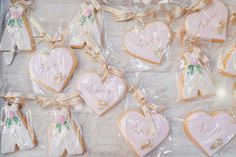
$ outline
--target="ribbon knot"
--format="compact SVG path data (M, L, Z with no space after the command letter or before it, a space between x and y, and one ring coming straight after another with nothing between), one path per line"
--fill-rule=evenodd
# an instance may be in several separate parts
M43 107L44 108L51 106L70 106L74 107L78 105L81 105L83 101L82 100L79 95L80 94L74 93L69 93L71 94L63 95L55 99L53 98L41 97L37 97L36 99L37 103Z
M133 19L135 19L141 22L143 22L143 18L149 15L154 14L158 9L159 11L160 7L154 6L152 6L148 7L141 11L131 11L121 10L106 6L102 6L101 9L112 14L113 14L114 18L115 21L118 22L123 21L127 21Z

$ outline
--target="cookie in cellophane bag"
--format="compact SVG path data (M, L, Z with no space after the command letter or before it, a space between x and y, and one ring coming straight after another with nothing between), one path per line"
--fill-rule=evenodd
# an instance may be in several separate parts
M188 112L182 122L183 122L183 126L186 137L207 156L211 157L221 153L222 149L223 149L232 141L236 134L236 127L235 114L231 111L229 111L233 108L226 109L225 107L219 107L219 109L215 108L215 110L212 106L212 109L203 109L199 108Z
M185 52L181 54L181 56L179 60L176 83L177 83L177 99L178 101L183 100L191 100L195 98L202 97L208 97L214 95L216 90L212 76L212 75L209 69L209 63L208 65L209 60L206 55L202 52L200 48L194 47L190 49L185 50Z
M171 141L170 132L170 125L168 120L164 114L162 113L164 108L162 106L151 103L147 101L140 89L134 86L130 86L129 91L134 97L135 101L131 101L127 101L126 106L126 110L119 115L117 119L118 126L121 134L124 138L126 142L130 145L130 149L134 151L136 155L141 157L149 155L153 156L157 155L160 156L165 155L170 153L172 148L168 143ZM135 102L133 105L131 102ZM131 104L127 104L127 103L131 103Z
M95 2L91 0L83 0L83 3L81 4L77 14L73 20L70 25L70 30L69 45L73 48L82 48L86 45L88 46L87 40L88 37L93 39L96 43L97 45L101 45L102 41L101 40L102 18L102 14L99 12L101 12L99 9L100 5Z
M28 110L25 97L22 94L18 93L6 93L5 95L1 95L2 98L6 100L5 104L4 104L1 117L1 121L3 122L3 126L1 132L1 153L5 154L8 153L12 153L18 150L22 150L20 151L31 149L35 147L37 142L33 127L31 122L30 111ZM25 114L22 112L23 108L24 107L26 112ZM33 98L30 95L29 99Z

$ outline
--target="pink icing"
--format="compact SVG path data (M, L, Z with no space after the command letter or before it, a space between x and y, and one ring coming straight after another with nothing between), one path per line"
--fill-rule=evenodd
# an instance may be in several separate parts
M54 91L59 92L62 90L66 80L70 75L70 73L76 63L74 60L72 55L73 55L70 51L70 49L61 47L62 48L55 48L51 50L48 54L44 53L39 53L32 57L29 63L29 67L32 79L33 79L42 83L54 90Z
M61 124L64 124L65 120L65 117L63 115L59 115L56 117L56 121Z
M10 119L14 118L15 114L13 111L8 111L8 118L10 118Z
M161 22L154 22L147 25L144 30L134 30L129 32L125 35L124 42L125 47L130 54L134 55L134 57L138 57L142 59L147 60L151 62L159 64L161 62L163 55L168 47L170 40L171 35L170 30L167 25ZM157 51L160 50L159 52Z
M193 35L198 35L196 36L206 39L226 40L227 23L228 15L228 10L224 3L220 1L216 0L212 0L212 2L209 7L208 7L204 9L199 12L191 14L186 18L186 25L188 32L192 34ZM219 26L220 22L224 22L225 24L224 29L223 27L222 31L219 31Z
M101 115L115 105L123 98L126 91L126 85L124 81L119 77L114 75L109 75L106 80L102 82L100 77L95 73L84 74L79 80L78 83L78 89L81 95L81 96L85 102L87 104L99 115ZM107 104L102 107L98 105L102 103L100 102L106 102Z
M152 119L156 128L157 133L154 135L149 134L149 128L146 119L140 112L134 111L129 111L120 121L119 127L121 132L126 139L135 151L139 156L144 156L146 155L156 147L168 136L170 128L169 127L169 123L166 118L166 117L160 114L152 114ZM143 144L144 144L148 141L152 142L152 146L150 147L142 148Z
M200 145L204 151L206 153L210 156L214 155L217 152L221 149L235 136L236 130L236 125L233 120L231 116L226 113L222 112L221 112L214 116L202 111L200 111L192 114L186 119L188 130L190 134Z

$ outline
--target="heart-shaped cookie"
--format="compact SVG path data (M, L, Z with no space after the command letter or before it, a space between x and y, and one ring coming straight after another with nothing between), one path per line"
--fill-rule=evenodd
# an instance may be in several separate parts
M156 113L152 113L152 120L156 128L157 133L154 135L150 134L150 130L147 123L146 119L141 111L137 110L131 110L122 115L118 120L119 128L122 134L130 145L131 145L134 150L138 156L142 157L149 153L150 152L162 142L168 136L170 128L169 123L164 115L163 115Z
M87 105L88 105L99 115L101 115L106 112L122 100L126 94L127 88L125 81L121 78L115 75L111 74L107 76L105 80L101 80L103 79L95 73L87 73L89 74L84 74L78 81L78 89L81 96Z
M52 91L57 92L61 92L65 87L67 85L75 70L77 65L77 61L76 57L72 51L72 49L61 47L56 47L58 48L53 48L50 52L46 53L39 53L33 56L29 62L29 67L31 78L40 84Z
M227 31L228 17L228 9L224 3L218 0L212 0L212 2L205 8L198 12L191 14L186 17L185 22L186 28L189 33L190 34L204 39L211 40L217 42L223 42L226 38Z
M148 62L156 64L160 64L163 56L168 48L168 46L170 42L171 36L171 32L169 28L165 23L156 21L158 22L149 23L143 30L133 30L129 32L125 35L124 41L124 45L128 53L134 57L141 59Z
M236 124L233 119L230 115L224 112L219 112L210 114L204 111L195 111L190 114L185 120L184 125L184 129L188 137L196 144L210 157L212 156L225 146L228 143L232 140L236 133Z

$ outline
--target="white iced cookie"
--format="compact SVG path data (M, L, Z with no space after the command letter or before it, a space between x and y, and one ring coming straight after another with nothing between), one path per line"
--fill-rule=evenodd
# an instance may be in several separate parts
M159 145L165 140L169 133L170 128L169 123L164 115L156 113L151 113L152 121L153 122L157 132L155 135L151 134L148 125L147 120L141 111L137 110L130 110L120 117L118 120L119 129L126 140L132 147L138 156L142 157L146 155L154 149Z
M0 48L4 50L8 50L14 46L12 45L17 45L17 49L27 51L33 51L35 48L35 40L34 40L30 26L26 16L24 12L24 8L18 3L14 3L13 5L9 7L9 15L10 17L7 22L7 29L6 29L3 34L2 40L0 43Z
M85 46L88 33L91 36L92 40L96 42L97 45L101 45L101 36L100 32L99 23L95 7L91 4L90 3L88 4L84 3L86 4L82 4L76 16L70 25L71 32L70 35L69 43L71 47L76 48L82 48Z
M60 109L56 109L53 111L54 115L54 119L51 124L48 131L48 142L49 146L48 151L48 156L51 157L62 157L66 155L67 154L72 155L76 155L83 154L85 150L83 140L81 127L77 125L76 124L73 120L68 109L64 108Z
M212 2L205 8L199 11L200 12L193 13L187 16L185 20L186 29L190 35L199 37L204 39L211 40L217 42L223 42L226 38L229 12L227 7L226 6L222 1L218 0L212 0Z
M87 74L83 74L78 81L78 90L81 96L87 105L88 105L99 115L101 115L106 112L117 104L124 98L126 94L127 88L126 82L121 78L115 75L111 74L107 76L105 80L102 80L102 79L98 74L94 73L89 73Z
M129 32L127 32L124 38L124 45L128 53L134 57L138 58L145 61L156 64L160 64L162 60L163 56L167 50L171 39L171 32L169 28L165 23L156 21L158 22L149 23L143 30L133 30Z
M236 133L236 126L235 122L232 117L228 114L224 112L218 112L212 113L210 114L204 111L195 111L188 115L184 122L184 129L186 134L191 140L192 141L204 151L204 153L210 157L217 153L220 150L233 139Z
M1 152L4 153L10 153L16 151L18 147L21 150L25 150L30 149L34 147L36 142L33 130L27 123L27 122L24 116L20 113L19 106L17 103L9 103L7 104L6 104L4 109L5 117L2 133L1 144Z
M207 60L206 56L205 56L201 54L201 50L197 48L193 48L192 52L185 52L182 57L180 62L179 69L180 69L177 75L178 99L181 100L189 100L193 98L200 97L205 97L210 96L215 94L215 90L216 90L212 79L210 71L208 69Z
M77 60L75 55L72 50L73 49L62 47L58 47L50 50L50 52L39 53L33 56L29 62L29 67L30 73L32 80L36 81L36 82L50 90L56 92L60 92L65 88L73 74L76 68L77 64Z
M219 57L219 61L218 63L220 72L224 75L232 77L235 77L236 75L236 48L235 45L232 49L223 56L221 54Z

